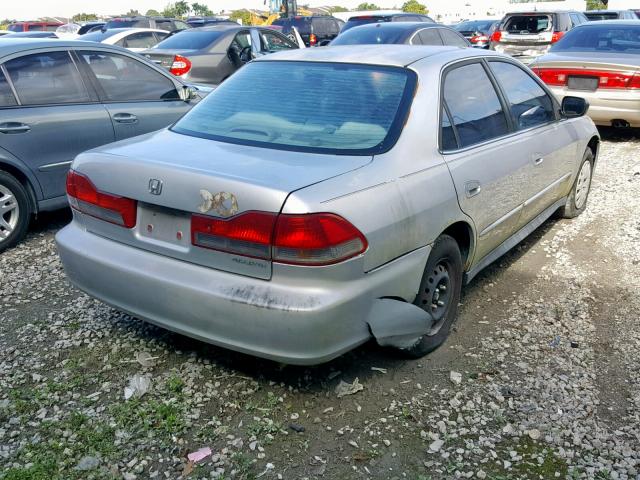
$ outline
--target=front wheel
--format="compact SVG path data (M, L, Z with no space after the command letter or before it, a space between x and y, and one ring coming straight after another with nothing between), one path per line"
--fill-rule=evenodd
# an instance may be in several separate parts
M1 252L13 246L23 239L27 232L31 216L31 210L27 192L23 185L14 177L6 172L0 171L0 252Z
M593 153L591 149L587 149L583 157L582 162L575 181L566 203L560 210L560 215L564 218L574 218L581 214L586 208L588 196L590 192L593 171L594 159Z
M438 348L448 337L452 325L457 315L463 276L463 268L460 250L456 241L448 235L441 235L435 241L424 272L419 291L414 304L428 312L433 318L433 323L429 332L421 337L415 345L402 351L411 358L419 358Z

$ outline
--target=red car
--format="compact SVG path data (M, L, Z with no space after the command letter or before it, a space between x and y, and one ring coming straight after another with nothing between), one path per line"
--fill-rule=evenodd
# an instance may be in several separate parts
M30 21L25 21L21 22L17 22L13 23L8 26L8 30L12 32L42 31L54 31L64 23L57 22L52 22Z

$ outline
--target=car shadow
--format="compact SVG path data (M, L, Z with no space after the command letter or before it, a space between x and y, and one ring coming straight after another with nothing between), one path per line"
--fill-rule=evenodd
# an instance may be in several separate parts
M640 140L640 128L618 128L598 126L597 127L603 141L616 142L625 142L637 140Z

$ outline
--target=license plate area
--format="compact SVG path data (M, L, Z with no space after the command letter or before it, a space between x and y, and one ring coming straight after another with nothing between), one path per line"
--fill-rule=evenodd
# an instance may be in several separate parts
M139 203L138 212L138 233L140 240L162 245L188 248L190 244L190 236L191 214L177 210L141 203Z
M599 82L599 77L573 76L569 76L567 84L569 89L576 90L589 91L593 91L597 90Z

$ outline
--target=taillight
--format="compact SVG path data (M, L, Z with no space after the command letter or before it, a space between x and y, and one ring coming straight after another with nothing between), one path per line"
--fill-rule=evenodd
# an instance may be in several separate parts
M500 42L500 41L502 37L502 32L498 30L494 31L489 39L493 42Z
M489 39L490 38L485 35L477 35L470 38L470 43L474 43L473 44L481 42L487 42Z
M189 72L192 66L192 62L187 58L176 54L174 58L169 72L176 76L180 76L184 75Z
M554 86L563 86L567 85L569 76L573 77L596 78L598 81L597 88L610 89L636 89L640 88L640 75L636 74L620 72L599 70L581 69L554 68L534 67L533 70L546 84Z
M228 219L220 219L202 215L193 215L191 226L192 244L200 247L287 264L317 266L334 264L363 253L368 247L367 240L359 230L342 217L329 213L302 214L298 215L250 211Z
M340 262L364 252L368 246L367 241L363 234L345 219L337 215L328 213L318 213L314 214L290 215L280 215L277 222L274 240L273 253L273 260L277 262L302 265L326 265Z
M553 44L557 42L564 36L564 32L556 31L558 32L553 32L551 39L551 43Z
M311 46L316 45L317 41L317 37L316 35L312 33L309 38L309 42Z
M137 207L137 202L131 199L114 195L97 190L96 188L88 177L73 170L70 170L67 175L66 188L71 207L83 213L108 222L128 228L132 228L136 225Z

